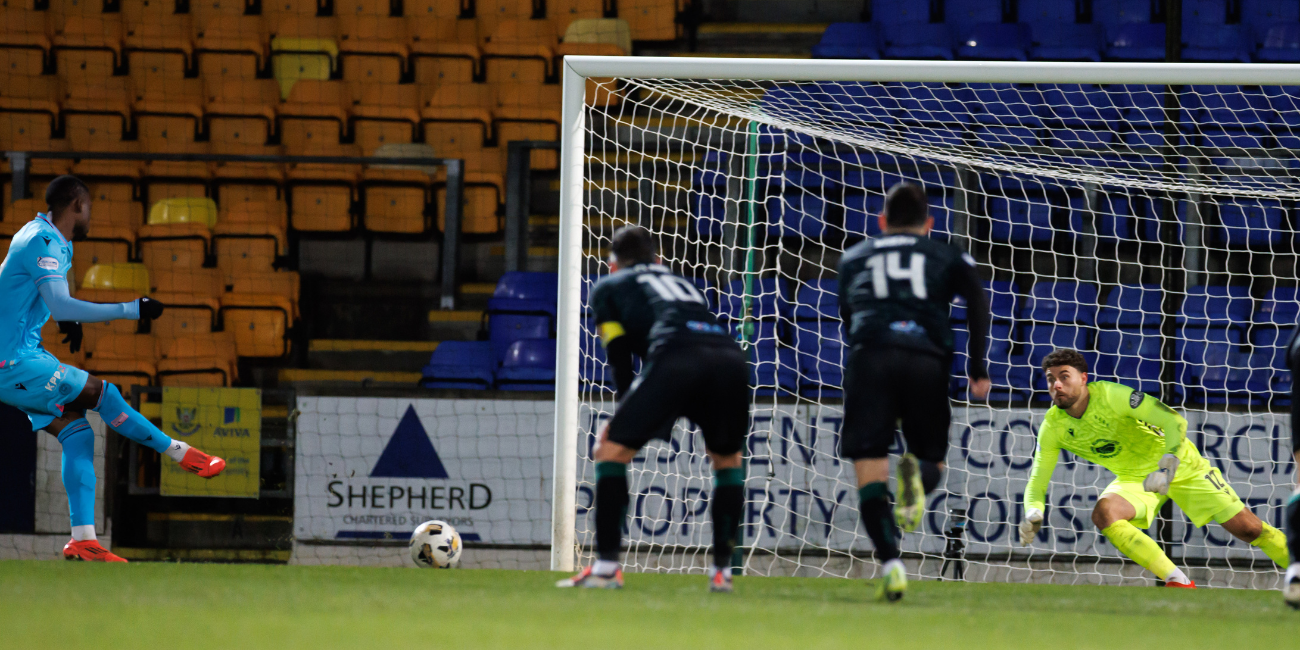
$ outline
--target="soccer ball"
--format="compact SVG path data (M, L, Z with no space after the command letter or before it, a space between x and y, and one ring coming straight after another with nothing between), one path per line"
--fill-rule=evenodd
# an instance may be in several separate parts
M418 567L446 569L459 567L462 548L461 537L452 526L440 520L432 520L420 524L412 534L409 544L410 556Z

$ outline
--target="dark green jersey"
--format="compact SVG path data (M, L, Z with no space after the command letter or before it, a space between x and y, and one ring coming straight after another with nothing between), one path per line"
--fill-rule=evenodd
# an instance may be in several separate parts
M971 376L977 378L985 377L985 342L989 319L987 301L972 258L954 246L912 234L889 234L852 245L841 258L839 268L840 307L846 330L846 343L850 345L903 347L945 354L952 353L953 337L950 321L950 306L955 294L967 299L970 330Z
M725 328L718 324L716 316L710 311L706 298L695 284L674 274L661 264L639 264L632 267L615 272L599 280L593 288L589 298L603 345L607 347L617 338L626 337L633 353L644 358L671 343L698 341L708 344L732 340Z

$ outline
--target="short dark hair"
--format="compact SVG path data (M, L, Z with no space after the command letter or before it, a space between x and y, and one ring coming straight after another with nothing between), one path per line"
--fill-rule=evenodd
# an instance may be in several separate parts
M1078 350L1067 348L1055 349L1042 360L1042 369L1045 371L1050 368L1060 366L1070 366L1082 373L1088 373L1088 364L1086 359Z
M45 191L45 200L52 217L67 207L78 198L90 198L90 191L85 182L73 175L63 175L57 177L50 182Z
M890 188L886 196L884 210L888 227L913 227L923 225L928 217L928 200L924 190L918 185L906 182L899 182Z
M642 263L651 263L656 255L656 246L648 230L640 226L634 225L627 225L614 232L611 241L611 251L617 262L622 266L629 266Z

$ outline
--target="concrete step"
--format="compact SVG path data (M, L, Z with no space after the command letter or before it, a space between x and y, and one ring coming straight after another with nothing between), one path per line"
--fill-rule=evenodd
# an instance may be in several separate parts
M483 311L486 307L486 301L488 296L478 295L477 299L480 305L477 309L443 310L432 310L427 312L428 323L427 328L431 338L439 340L477 340L483 317ZM474 300L464 300L464 302L474 302Z
M348 388L393 386L402 387L414 387L423 375L418 371L407 372L389 371L306 369L292 369L286 368L279 371L279 382L282 386L289 385L297 387L328 388Z
M408 372L419 370L428 360L431 354L437 347L438 341L392 341L317 339L309 342L307 363L310 369L333 370L362 370Z

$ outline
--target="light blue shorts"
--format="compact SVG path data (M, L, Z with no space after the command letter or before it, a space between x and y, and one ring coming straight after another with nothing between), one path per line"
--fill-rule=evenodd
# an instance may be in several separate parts
M42 350L14 361L7 361L0 369L0 402L16 407L27 414L35 432L44 429L56 418L62 416L65 404L76 399L84 388L89 376L85 371L63 363L46 351Z

